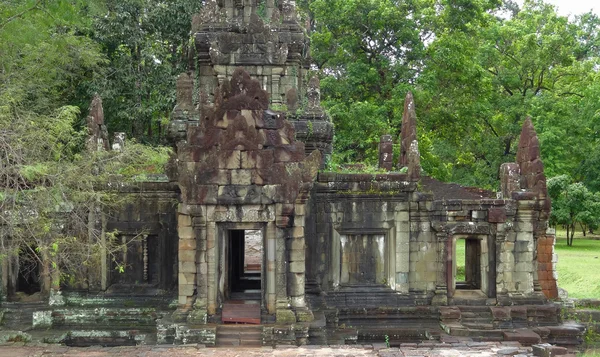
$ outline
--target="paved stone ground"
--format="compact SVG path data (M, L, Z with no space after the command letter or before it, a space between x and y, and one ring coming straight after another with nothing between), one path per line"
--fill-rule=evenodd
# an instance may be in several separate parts
M0 345L0 357L80 356L87 357L146 357L171 356L176 357L201 356L214 357L218 356L247 357L273 356L278 357L313 357L328 356L341 357L362 356L385 357L452 357L456 356L475 357L515 356L522 357L532 356L531 349L512 343L486 343L468 342L470 343L426 344L405 344L398 348L386 348L385 344L360 346L332 346L328 347L318 346L295 347L231 348L205 348L201 346L185 346L181 347L165 346L120 347L106 348L97 347L85 348L78 348L49 345L26 345L19 343Z

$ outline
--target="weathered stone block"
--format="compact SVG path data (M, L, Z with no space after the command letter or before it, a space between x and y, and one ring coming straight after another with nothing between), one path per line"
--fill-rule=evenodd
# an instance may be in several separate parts
M191 226L188 226L178 227L178 234L180 239L196 239L194 230Z
M185 284L179 284L179 296L193 296L195 289L195 285L193 284L189 284L183 285Z
M257 153L260 151L242 151L241 154L241 168L244 169L253 169L257 167Z
M194 285L195 283L196 278L196 274L190 273L181 273L181 271L178 275L178 278L179 284L186 285Z
M291 249L289 252L289 257L290 261L294 261L298 262L302 261L303 263L305 260L305 250L303 249Z
M179 247L179 251L190 250L196 250L197 246L197 242L196 239L180 239L178 243Z
M291 261L289 265L289 271L292 273L304 273L305 271L305 261L296 261L298 262Z
M290 240L290 249L295 250L304 250L305 248L305 239L303 238L295 238Z
M493 223L502 223L506 222L507 218L505 209L495 208L490 208L488 212L488 222Z
M297 238L304 238L304 227L302 226L295 226L292 231L292 237Z
M179 272L182 273L196 273L196 265L194 262L190 262L180 261L179 264Z
M240 169L242 165L242 160L241 151L237 150L229 151L224 150L219 152L218 163L219 161L219 168L232 170L233 169Z
M248 170L232 170L231 173L231 181L232 185L250 185L252 182L252 171Z
M188 215L179 214L178 217L178 226L181 227L187 227L192 226L192 221L190 216Z
M196 260L196 254L195 250L183 250L178 253L179 258L179 261L182 262L195 262Z

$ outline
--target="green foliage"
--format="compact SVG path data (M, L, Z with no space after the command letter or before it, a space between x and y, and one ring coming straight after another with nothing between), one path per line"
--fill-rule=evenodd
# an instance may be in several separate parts
M202 7L202 2L193 0L106 0L107 13L93 19L92 37L101 47L102 53L110 60L103 69L103 75L95 77L85 89L81 102L85 104L94 93L99 93L103 99L105 116L110 130L126 132L128 135L147 142L159 143L164 134L165 124L175 103L175 79L181 73L187 71L192 60L193 41L189 41L192 17Z
M598 71L600 40L598 15L584 14L570 20L557 14L552 6L537 0L528 1L520 8L510 2L425 0L419 1L363 0L344 1L300 0L301 16L310 18L312 54L322 78L323 105L327 108L336 125L335 157L339 163L362 162L373 164L377 161L377 144L381 134L399 135L404 96L409 89L414 92L418 117L421 163L426 172L435 178L493 189L498 189L498 168L502 163L514 161L521 126L526 116L532 116L540 139L543 158L548 176L568 174L598 187L600 152L597 139L600 96ZM571 145L573 138L579 138L579 145Z
M587 128L590 119L580 114L587 106L582 100L594 82L594 66L598 63L591 51L583 49L590 46L579 38L582 25L557 15L553 7L540 1L526 1L524 7L506 20L484 12L479 23L470 23L461 29L451 28L439 33L428 48L428 56L425 68L418 81L423 91L418 97L419 116L435 139L431 148L436 155L445 158L441 161L457 163L452 169L452 180L492 188L497 187L497 168L503 162L514 161L517 141L521 125L527 115L533 116L538 131L547 173L551 176L575 171L589 149L588 141L575 148L570 145L570 137L592 138ZM472 156L469 160L461 160L465 152ZM587 54L576 57L579 52ZM424 165L429 164L426 157Z
M69 281L85 286L90 269L98 264L101 251L113 252L119 245L114 234L107 234L107 244L100 240L100 228L96 225L103 213L109 213L126 202L126 198L115 191L105 191L106 184L118 173L120 182L125 183L132 181L142 173L160 173L171 150L164 148L150 148L131 141L122 152L84 152L87 129L79 130L82 113L76 103L86 85L104 73L104 66L109 65L99 46L89 35L95 18L102 9L102 3L97 2L56 0L51 2L41 1L5 1L0 9L0 103L0 213L0 245L4 249L3 254L28 253L20 259L30 259L36 264L41 261L42 288L45 293L63 282ZM86 107L90 98L85 94Z
M417 63L423 49L417 24L417 5L387 0L339 0L332 1L317 0L310 2L309 10L314 18L315 27L311 37L313 59L323 75L321 83L324 106L328 108L336 127L335 150L343 162L360 162L375 163L377 159L377 145L381 135L389 133L397 135L401 119L403 98L409 88L408 84L415 76Z
M573 181L568 175L561 175L549 179L547 185L549 194L552 199L552 210L550 218L550 224L555 225L564 225L567 229L567 245L572 245L575 232L575 228L577 224L581 224L584 230L597 228L600 221L600 194L591 192L583 183Z

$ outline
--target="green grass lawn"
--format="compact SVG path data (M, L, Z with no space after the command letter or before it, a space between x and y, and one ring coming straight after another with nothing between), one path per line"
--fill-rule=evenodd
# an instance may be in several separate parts
M569 297L574 298L600 298L600 240L595 240L584 238L580 231L575 234L575 238L572 247L567 246L566 241L566 232L561 230L557 230L557 239L555 250L558 256L558 262L557 266L558 274L558 285L569 293Z
M456 275L456 281L465 281L465 239L459 239L456 243L456 268L457 266Z

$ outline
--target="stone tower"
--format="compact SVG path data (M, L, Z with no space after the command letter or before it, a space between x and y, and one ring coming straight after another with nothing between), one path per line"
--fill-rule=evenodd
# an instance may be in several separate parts
M257 80L263 90L268 94L270 107L276 111L286 112L286 116L295 126L297 139L306 144L306 154L318 149L322 152L323 164L332 151L333 126L320 106L320 91L318 78L309 78L309 63L308 38L296 18L295 1L281 1L265 0L259 5L257 0L209 0L203 8L202 12L194 17L192 29L194 33L195 49L195 77L182 75L178 81L178 92L192 93L187 89L193 87L197 96L197 109L186 111L183 116L180 107L188 107L187 102L180 105L178 93L178 105L174 113L170 131L172 137L177 141L185 139L188 126L192 126L214 106L218 100L218 89L229 81L237 68L242 67L253 79ZM186 101L190 99L188 94Z

